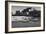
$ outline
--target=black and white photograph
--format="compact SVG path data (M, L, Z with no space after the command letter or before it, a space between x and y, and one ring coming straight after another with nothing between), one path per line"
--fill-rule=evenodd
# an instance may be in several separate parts
M35 3L35 2L9 2L9 0L6 5L6 13L7 15L6 15L6 19L8 19L8 21L6 20L7 24L6 27L7 27L7 30L6 31L8 31L8 32L17 32L18 30L20 33L21 31L26 32L26 31L44 31L44 3L37 3L37 2ZM8 4L8 6L7 5ZM7 13L8 12L8 13ZM7 17L8 16L8 17Z
M13 28L20 27L40 27L41 25L40 18L41 18L40 14L41 16L41 8L39 7L34 7L22 6L12 6L12 18L11 16L12 20L11 18L12 22L12 26Z

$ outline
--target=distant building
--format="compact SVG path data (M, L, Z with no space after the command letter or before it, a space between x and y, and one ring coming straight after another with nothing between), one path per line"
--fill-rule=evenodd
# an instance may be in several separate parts
M40 17L41 13L40 15L41 12L37 10L30 7L30 8L23 9L20 13L20 10L18 10L17 9L16 14L13 15L12 13L12 16L29 16L36 17Z

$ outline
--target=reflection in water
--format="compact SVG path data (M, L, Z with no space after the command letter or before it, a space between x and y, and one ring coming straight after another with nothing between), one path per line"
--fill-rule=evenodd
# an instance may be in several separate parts
M38 16L37 18L24 16L13 16L12 19L12 26L13 28L18 27L39 27L40 25L40 18Z

